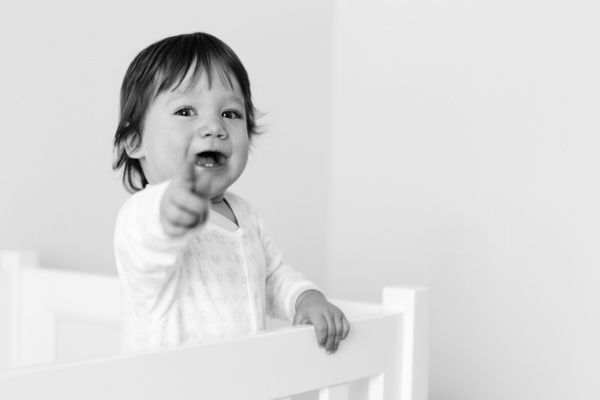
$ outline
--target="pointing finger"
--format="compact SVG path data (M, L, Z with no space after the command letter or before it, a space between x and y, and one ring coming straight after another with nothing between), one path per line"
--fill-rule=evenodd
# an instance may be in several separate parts
M194 163L195 165L193 158L187 160L181 171L179 175L179 179L187 189L193 189L196 179L196 173Z
M207 174L199 174L194 170L196 177L193 188L194 192L195 193L200 196L207 199L211 197L212 182L210 176Z
M210 198L212 186L209 174L201 174L196 167L196 157L189 157L186 162L179 176L180 180L186 188L201 197L206 199Z

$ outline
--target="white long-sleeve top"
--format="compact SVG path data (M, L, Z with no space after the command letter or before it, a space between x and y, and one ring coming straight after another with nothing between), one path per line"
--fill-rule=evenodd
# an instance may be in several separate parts
M115 236L116 265L122 288L124 333L123 344L125 350L171 346L183 343L254 332L265 328L265 315L291 320L295 313L295 303L301 292L318 288L283 261L282 253L264 231L262 222L247 202L232 193L226 193L225 198L235 215L240 228L218 213L210 211L207 222L201 227L180 238L172 238L164 230L160 221L160 202L169 182L150 186L130 197L121 208L117 218Z

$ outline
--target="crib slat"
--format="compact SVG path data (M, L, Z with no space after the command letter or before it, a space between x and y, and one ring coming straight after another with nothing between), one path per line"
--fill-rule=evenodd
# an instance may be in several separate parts
M384 400L384 374L380 374L370 378L369 381L368 400Z
M384 400L384 374L379 374L377 375L363 379L349 382L348 387L348 400Z
M348 400L370 400L369 395L370 380L368 377L364 379L357 380L355 381L349 382L349 395Z
M348 387L349 393L348 400L384 400L384 374L380 374L371 377L355 381L349 382Z
M22 339L22 333L20 328L23 311L23 307L21 303L21 297L23 289L23 280L22 271L38 267L38 255L33 252L28 252L6 251L0 251L0 268L4 271L8 273L10 283L8 293L9 297L1 299L7 302L10 308L8 323L8 338L2 338L9 341L10 357L8 362L8 366L15 367L22 365L21 345Z
M323 388L319 390L319 400L348 400L348 384L343 384L341 385L337 385Z

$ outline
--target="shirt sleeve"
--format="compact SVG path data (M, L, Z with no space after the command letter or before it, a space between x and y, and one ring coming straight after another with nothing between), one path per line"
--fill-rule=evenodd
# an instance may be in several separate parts
M261 220L257 217L258 221L259 233L265 254L266 266L266 289L267 315L277 318L291 320L293 319L296 312L296 302L301 293L307 290L314 290L321 291L314 283L306 279L303 274L293 269L288 263L284 261L282 252L275 244L271 238L265 231Z
M114 243L116 263L117 268L125 296L134 302L133 307L138 310L149 310L165 285L173 276L176 272L177 261L178 255L189 242L195 230L181 237L173 238L165 232L160 219L160 202L170 181L150 186L130 197L121 208L117 217Z

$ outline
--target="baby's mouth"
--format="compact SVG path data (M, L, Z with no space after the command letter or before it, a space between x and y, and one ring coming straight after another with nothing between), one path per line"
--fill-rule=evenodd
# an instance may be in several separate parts
M206 151L199 153L196 157L196 165L203 168L216 168L224 165L226 158L223 154L217 151Z

